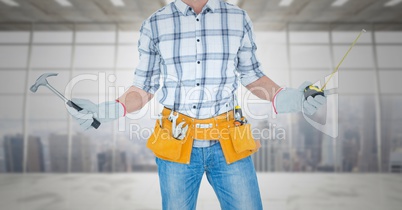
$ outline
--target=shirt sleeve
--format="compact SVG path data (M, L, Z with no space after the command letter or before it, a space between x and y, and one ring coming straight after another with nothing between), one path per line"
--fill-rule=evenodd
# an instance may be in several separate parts
M156 45L152 35L151 25L149 20L145 20L142 25L140 32L140 37L138 43L139 59L139 63L135 71L134 75L134 80L133 85L149 93L153 94L159 89L160 83L159 85L160 71L160 60L161 62L159 51Z
M243 86L246 86L264 76L264 73L260 69L260 63L256 57L256 53L257 47L254 41L255 37L253 29L252 21L245 11L244 20L244 36L240 47L237 56L238 61L237 66L237 70L240 75L240 80Z

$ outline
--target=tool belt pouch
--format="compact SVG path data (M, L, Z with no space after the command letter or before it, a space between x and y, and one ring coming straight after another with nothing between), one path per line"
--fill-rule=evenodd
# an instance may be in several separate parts
M181 140L175 139L172 135L171 128L171 124L164 123L164 127L162 129L160 126L159 120L157 120L154 131L151 135L147 142L147 147L152 151L153 151L156 156L166 160L176 161L180 158L182 150L183 144L184 144L186 139Z
M228 132L223 132L220 141L221 145L227 164L230 164L247 157L258 151L259 146L257 145L251 134L250 124L240 126L236 127L232 126L229 127Z
M233 127L229 128L229 134L232 141L233 147L236 153L242 153L246 151L251 151L256 149L256 143L252 135L250 124L245 124L245 125Z

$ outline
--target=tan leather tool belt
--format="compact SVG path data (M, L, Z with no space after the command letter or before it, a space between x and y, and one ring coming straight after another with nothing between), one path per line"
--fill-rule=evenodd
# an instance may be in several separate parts
M230 164L244 158L249 156L254 153L259 149L260 145L259 141L256 142L253 137L251 131L250 124L246 124L239 126L235 126L234 122L233 111L228 112L212 118L204 119L197 119L178 113L178 116L176 124L183 122L185 126L188 125L188 129L183 139L181 140L174 138L172 134L172 123L167 119L171 113L170 109L164 108L162 112L162 119L157 120L154 131L148 140L147 147L154 152L157 157L166 160L179 163L189 164L191 155L192 147L194 139L201 140L219 140L227 163Z

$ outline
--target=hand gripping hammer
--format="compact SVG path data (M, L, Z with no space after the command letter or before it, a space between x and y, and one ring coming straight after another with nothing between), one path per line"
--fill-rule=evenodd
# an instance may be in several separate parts
M46 74L42 74L31 87L30 90L34 93L36 92L39 86L44 86L51 90L54 93L60 98L69 106L79 111L83 110L82 108L68 99L62 94L49 84L47 80L47 77L53 76L57 76L59 74L55 73L44 73ZM92 122L91 126L97 129L100 125L101 124L97 119L93 118L93 122Z

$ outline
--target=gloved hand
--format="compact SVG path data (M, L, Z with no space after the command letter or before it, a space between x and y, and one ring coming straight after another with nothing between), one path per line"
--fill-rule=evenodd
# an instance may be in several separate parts
M125 107L120 103L116 101L112 101L104 102L100 104L96 104L86 99L72 99L72 103L73 102L84 110L78 111L71 107L67 106L68 111L76 121L80 124L81 128L85 130L92 128L91 125L93 121L93 117L97 119L100 123L109 122L117 119L120 117L125 116L126 112Z
M273 105L277 113L293 113L302 111L308 115L312 115L322 106L326 103L326 97L319 95L315 96L314 98L311 96L306 99L304 97L304 89L308 86L312 84L311 82L305 82L297 89L289 88L285 88L278 92L274 98Z

